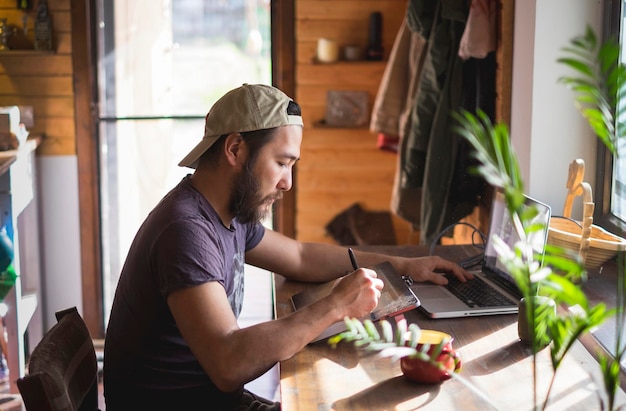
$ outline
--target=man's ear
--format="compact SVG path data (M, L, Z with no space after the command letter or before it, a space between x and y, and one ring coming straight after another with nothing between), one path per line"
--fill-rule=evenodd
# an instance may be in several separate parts
M230 133L226 138L224 146L224 150L225 156L230 165L235 165L242 154L242 145L244 140L240 133Z

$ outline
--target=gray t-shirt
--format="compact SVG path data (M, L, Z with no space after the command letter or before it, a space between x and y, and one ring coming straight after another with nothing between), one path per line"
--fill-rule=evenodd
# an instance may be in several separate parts
M105 340L104 383L107 406L131 392L165 391L175 395L173 390L202 388L220 395L182 337L166 302L169 293L182 288L195 286L211 281L217 281L224 287L234 314L238 317L242 306L244 286L244 252L257 246L265 233L262 224L241 225L235 219L229 228L225 227L210 204L192 185L188 175L161 200L148 216L138 231L130 249L120 276L112 307Z

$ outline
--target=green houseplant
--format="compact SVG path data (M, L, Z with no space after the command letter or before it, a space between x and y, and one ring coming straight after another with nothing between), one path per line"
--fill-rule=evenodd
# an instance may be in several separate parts
M533 409L545 409L549 403L551 388L561 363L578 338L601 324L615 314L617 324L615 355L601 355L600 366L602 370L605 396L600 399L603 409L616 410L615 397L619 385L620 363L624 356L624 346L621 337L625 319L624 284L623 276L619 276L616 310L608 310L604 304L591 305L580 286L585 274L582 263L564 250L553 246L546 246L542 267L528 240L529 235L540 227L532 223L535 210L523 208L524 189L517 158L511 145L506 124L493 124L485 113L479 111L475 114L465 111L452 114L458 123L457 132L467 140L474 149L478 165L473 171L484 177L491 185L503 188L508 209L520 240L512 249L496 238L499 259L514 276L526 303L519 315L525 315L528 323L529 342L533 355ZM584 36L575 38L565 50L571 56L558 60L574 69L582 77L564 77L560 80L577 93L576 103L602 142L613 152L625 126L615 121L619 116L620 103L624 92L624 68L618 61L619 51L611 41L599 47L592 31L588 28ZM428 354L406 347L406 341L390 338L388 331L380 335L373 324L362 325L358 320L346 319L350 330L330 340L331 345L343 340L396 357L404 355L420 356L428 361ZM538 398L536 367L537 353L549 344L553 373L549 388L544 398ZM569 308L554 315L553 302ZM411 324L413 338L420 328ZM454 375L476 392L470 382ZM384 322L382 328L390 328Z
M525 302L525 310L518 315L525 315L529 328L529 338L533 356L533 390L535 409L545 409L549 401L550 391L560 365L572 346L579 337L604 322L612 313L602 304L591 306L578 283L584 274L582 264L560 248L547 245L541 266L528 239L530 234L539 228L531 223L535 210L523 208L523 188L517 159L511 146L507 127L501 124L493 125L487 115L479 111L476 115L463 111L455 115L460 125L458 129L476 151L475 156L479 163L474 171L480 174L493 185L503 187L508 209L520 240L512 250L503 241L495 239L499 259L513 275ZM544 399L537 398L537 354L550 342L550 352L553 374L549 388ZM553 310L551 301L572 308L550 316Z

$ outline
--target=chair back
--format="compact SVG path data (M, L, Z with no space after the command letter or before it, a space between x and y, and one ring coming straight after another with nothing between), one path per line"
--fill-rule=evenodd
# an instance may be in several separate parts
M98 366L93 341L83 319L74 306L56 313L57 323L45 335L30 355L27 375L17 380L18 387L27 411L91 411L98 410Z

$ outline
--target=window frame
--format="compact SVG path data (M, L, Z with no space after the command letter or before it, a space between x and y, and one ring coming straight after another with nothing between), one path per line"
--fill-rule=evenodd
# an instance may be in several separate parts
M599 226L609 231L622 237L626 236L626 227L625 223L611 212L611 196L613 185L613 172L614 158L612 154L602 142L598 141L597 145L596 164L596 182L594 192L595 201L594 218L594 223ZM604 0L603 21L603 31L602 40L605 41L612 37L620 38L620 21L623 15L622 5L625 0Z

